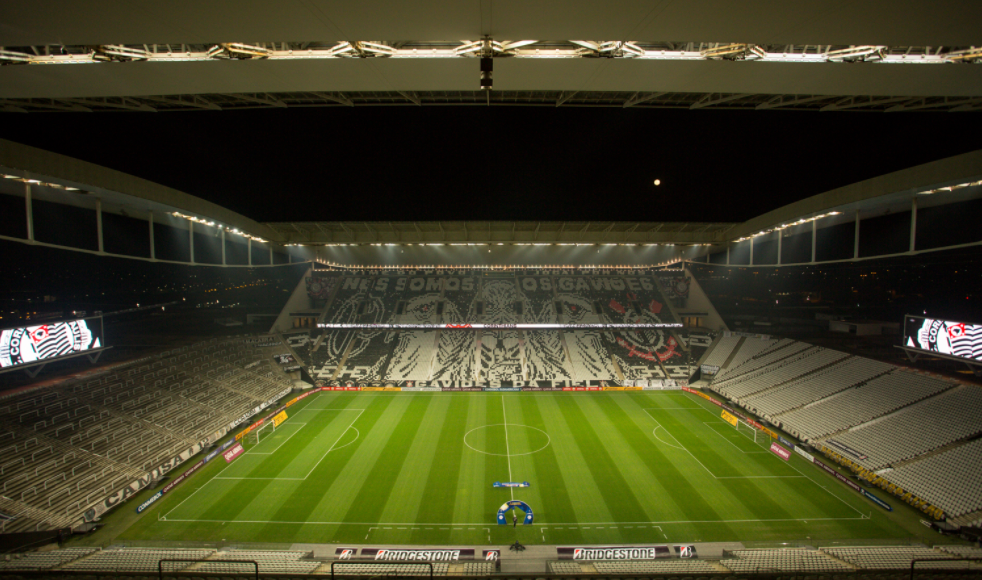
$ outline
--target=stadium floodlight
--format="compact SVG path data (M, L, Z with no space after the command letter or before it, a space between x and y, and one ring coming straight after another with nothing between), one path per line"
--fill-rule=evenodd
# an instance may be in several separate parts
M249 45L242 43L223 43L222 45L230 55L239 57L260 58L268 58L271 54L271 50L257 46Z
M920 192L917 192L921 195L929 195L942 192L948 191L948 192L968 187L982 185L982 180L979 181L962 183L933 189Z
M0 61L26 62L30 62L34 59L32 55L3 49L0 49Z
M390 46L381 43L366 41L358 43L359 47L365 52L371 53L384 56L390 56L396 54L396 49Z
M459 56L476 52L481 50L483 46L483 41L461 41L465 43L464 44L454 49L454 55Z
M353 46L348 42L341 42L330 49L326 52L328 57L333 57L354 51Z
M982 48L973 46L968 49L959 51L950 52L945 55L945 59L952 62L973 62L976 60L982 59Z
M580 46L594 52L599 52L600 47L598 43L592 41L582 40L570 40L569 42L575 45Z
M879 60L885 57L888 47L884 46L865 45L861 46L852 46L848 48L835 50L825 53L825 56L828 61L837 62L865 61L874 60Z
M149 58L150 54L147 50L128 47L120 45L104 45L97 48L97 52L107 56L114 57L124 60L145 60Z
M621 45L621 48L625 54L625 56L628 55L641 57L645 56L645 50L635 44L636 41L631 41L625 42Z
M499 44L500 50L498 51L503 52L513 50L534 44L538 42L537 40L522 40L518 41L514 41L508 42L507 40L504 44ZM492 44L498 44L497 42Z
M721 45L701 51L701 57L708 59L723 59L734 60L745 59L749 57L758 58L762 58L767 54L759 46L747 44L736 43L732 44Z

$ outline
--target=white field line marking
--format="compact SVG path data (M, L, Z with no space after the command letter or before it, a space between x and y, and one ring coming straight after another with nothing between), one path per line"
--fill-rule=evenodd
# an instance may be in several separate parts
M251 478L233 478L219 477L221 473L222 473L232 465L232 463L228 463L220 470L218 475L208 480L175 507L162 516L164 519L183 505L188 500L214 480L219 479L253 479ZM247 455L258 446L258 445L243 453L241 457L243 457ZM324 410L335 410L339 411L350 410L357 410L355 409L321 409ZM258 479L280 479L278 478L255 478ZM363 412L365 409L356 409ZM305 407L299 411L307 410ZM303 423L304 427L307 423Z
M543 525L560 526L568 526L625 525L629 524L644 527L650 524L652 528L659 527L651 524L669 525L736 523L798 522L803 521L852 521L870 519L866 514L862 517L840 518L796 518L762 519L712 520L688 520L644 522L596 522L562 523L544 522ZM238 524L273 524L296 525L343 525L376 526L376 530L382 526L405 526L420 525L416 523L360 522L283 521L265 520L221 520L199 519L169 519L160 521L187 523L192 522ZM486 530L489 528L475 528L470 526L487 526L486 522L473 523L437 524L452 528L438 528L442 530L463 527ZM393 529L389 527L381 529Z
M673 435L656 419L648 411L648 409L643 409L648 416L660 427L679 444L679 448L686 452L704 469L712 476L717 479L719 478L701 462L693 453L683 446L679 440Z
M717 424L716 422L708 422L704 421L703 424L710 425L709 429L716 433L727 442L732 445L740 451L745 454L765 454L770 452L768 451L745 451L740 448L727 437L713 428L710 426Z
M268 452L253 452L252 456L253 455L270 455L274 453L284 444L298 432L301 430L299 428L296 430L278 445L272 451ZM307 424L305 423L288 423L288 425L299 425L301 428Z
M506 443L506 451L508 463L509 477L509 482L513 481L512 476L512 471L510 459L510 450L508 434L508 425L505 410L505 398L502 394L501 401L502 403L503 419ZM514 500L514 488L509 487L511 498L511 500Z
M664 444L677 449L684 450L684 448L678 446L668 442L662 439L657 433L658 429L663 429L662 425L658 425L652 432L653 436Z
M335 447L348 430L352 428L354 422L358 420L365 409L359 409L358 414L351 422L330 447L315 464L303 479L307 479L311 474ZM338 409L342 411L348 409Z
M827 493L852 509L862 516L860 519L870 519L871 515L867 516L827 488L823 485L822 485L812 478L806 475L794 466L790 460L786 464L803 477L809 480L819 487L826 491ZM699 401L694 401L698 404L703 407L706 411L712 413L715 417L715 413L704 407ZM721 417L719 421L722 421Z

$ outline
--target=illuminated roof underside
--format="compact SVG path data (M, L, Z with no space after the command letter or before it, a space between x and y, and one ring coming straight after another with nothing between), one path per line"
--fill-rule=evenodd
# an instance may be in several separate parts
M489 38L456 41L224 42L190 44L131 44L8 46L0 49L0 111L130 111L222 110L276 107L394 105L525 105L610 107L906 111L982 111L982 84L973 65L982 64L982 46L801 45L679 41L573 40L500 40ZM494 91L479 90L479 57L494 59Z

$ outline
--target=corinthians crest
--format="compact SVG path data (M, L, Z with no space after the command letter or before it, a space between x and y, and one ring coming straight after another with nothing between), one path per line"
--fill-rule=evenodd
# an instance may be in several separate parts
M101 347L99 339L94 337L85 320L72 321L5 330L0 335L0 367L5 367L29 363L75 353Z

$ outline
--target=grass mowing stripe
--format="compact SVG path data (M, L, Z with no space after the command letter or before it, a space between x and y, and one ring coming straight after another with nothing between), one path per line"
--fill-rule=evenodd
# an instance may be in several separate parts
M541 412L554 446L562 478L573 507L573 516L567 522L585 521L590 522L614 521L606 503L597 500L602 497L600 488L588 466L588 462L574 437L572 430L579 427L568 425L565 416L560 408L561 404L573 404L565 398L549 398L539 399ZM563 521L549 517L548 522Z
M587 465L601 489L602 496L612 515L612 521L637 521L639 515L646 513L640 502L635 495L634 490L625 478L616 461L611 457L610 452L597 433L595 426L601 418L592 413L588 416L584 408L589 408L590 401L585 397L574 397L569 404L560 407L567 417L567 424L578 425L572 434L587 457Z
M475 451L462 442L465 435L469 443L480 449L484 449L487 429L479 429L486 424L488 397L482 396L467 397L467 409L465 426L460 445L463 447L460 458L459 474L455 477L448 473L448 483L456 482L454 497L453 522L475 522L486 516L485 507L487 485L489 478L486 474L486 455Z
M461 443L467 421L467 400L462 397L450 397L448 406L432 461L429 467L422 495L419 499L414 521L423 524L441 521L452 520L455 509L457 481L460 475L460 468L462 456L466 448ZM434 533L440 530L425 531L421 529L412 533L410 542L416 544L431 542L435 538L448 537L448 534Z
M549 521L564 522L575 521L575 512L567 488L569 484L563 477L556 454L556 447L551 444L543 450L530 456L534 464L537 478L530 484L542 489L539 493L541 506L531 506L540 523ZM549 432L541 414L538 397L524 397L522 401L523 405L523 415L527 424ZM582 533L578 530L567 530L561 536L566 542L583 541ZM578 486L578 481L572 484Z
M483 434L485 457L485 475L487 480L479 483L481 487L489 486L496 481L508 481L508 459L506 455L507 451L504 435L506 427L502 426L505 419L502 404L501 394L496 393L492 395L482 395L486 400L485 419L484 424L486 428L476 430L473 434ZM480 513L484 519L492 510L495 514L502 501L502 496L505 500L510 499L509 490L499 489L484 493L484 505ZM503 490L504 496L500 495Z
M381 411L376 409L373 415L365 419L366 411L343 410L320 410L320 415L336 415L339 428L329 436L307 441L305 444L317 450L317 458L304 466L309 476L288 494L277 497L267 496L265 500L276 506L275 514L268 519L272 521L302 521L316 518L316 507L324 498L324 492L339 476L341 472L340 466L344 465L356 451L362 442L362 438L355 439L353 444L327 453L331 446L338 442L338 447L343 443L349 427L356 419L363 429L369 429ZM301 529L293 530L271 524L262 527L265 538L276 538L280 541L293 540L293 534L306 531ZM365 400L355 396L348 396L335 399L333 409L365 408Z
M384 447L383 451L366 479L362 482L352 482L361 487L342 521L379 521L387 500L394 491L394 483L408 456L408 451L422 422L430 397L413 397L401 399L397 397L392 397L393 401L388 410L401 410L398 416L388 413L381 420L394 422L395 426Z
M208 497L212 502L208 508L203 509L201 505L190 501L174 514L175 519L213 519L232 520L245 511L249 503L241 498L252 498L262 495L273 479L243 479L233 480L234 486L222 485L220 494L209 490ZM233 463L219 476L226 476L226 471L237 477L274 478L285 470L299 457L301 469L305 464L306 456L300 457L301 453L325 430L329 428L337 413L321 421L313 421L307 425L281 449L276 454L259 457L253 466L248 467L244 475L231 470L237 465ZM237 462L249 456L245 453Z
M709 475L700 469L683 473L652 439L651 432L648 428L653 423L642 409L636 397L608 397L597 400L597 405L619 432L622 440L646 466L658 488L664 494L657 499L659 504L667 500L671 508L651 519L660 520L685 520L700 521L726 519L701 495ZM624 407L629 407L633 413L628 413ZM648 482L637 482L644 485Z
M772 480L716 479L712 488L719 490L717 496L719 501L726 501L735 507L740 504L753 519L792 519L798 517L771 497L766 488ZM713 439L718 439L702 421L688 411L679 411L682 415L678 415L673 411L650 411L651 413L661 415L658 419L683 445L705 465L714 470L728 464L719 448L714 446ZM789 504L794 506L792 498L781 498ZM754 457L740 454L741 457ZM781 461L775 455L774 460ZM735 481L737 485L729 485Z
M407 460L402 464L380 517L381 521L398 522L416 522L420 514L421 504L427 478L439 449L439 440L450 403L450 398L426 396L428 405L422 415L421 428L416 432L406 455ZM433 510L431 506L426 506L432 512L442 514L442 522L449 522L448 513L441 509ZM402 534L402 541L407 541L411 533Z

